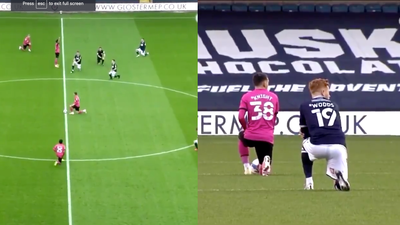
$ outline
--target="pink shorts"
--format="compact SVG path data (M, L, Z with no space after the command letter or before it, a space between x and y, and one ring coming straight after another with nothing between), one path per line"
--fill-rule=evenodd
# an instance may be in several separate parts
M58 158L63 158L64 154L56 154Z

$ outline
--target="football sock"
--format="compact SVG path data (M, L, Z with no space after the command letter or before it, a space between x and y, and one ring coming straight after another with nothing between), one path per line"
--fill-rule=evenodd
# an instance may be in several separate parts
M104 64L104 60L101 60L101 64L103 65Z
M309 158L308 153L302 152L301 155L302 163L304 174L306 178L312 178L312 175L313 163Z
M249 148L245 146L241 140L239 140L238 146L239 154L241 158L243 164L249 163Z
M58 158L58 161L61 165L62 161L62 158Z
M272 148L270 149L268 149L266 153L266 155L270 157L270 165L272 165Z
M55 63L57 66L58 62L58 59L55 59Z
M110 79L113 79L111 74L109 74Z
M75 66L73 64L72 69L73 72L75 67Z

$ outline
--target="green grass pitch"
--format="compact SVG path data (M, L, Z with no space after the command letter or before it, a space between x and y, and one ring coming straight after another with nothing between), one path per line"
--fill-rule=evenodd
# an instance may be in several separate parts
M1 45L0 64L0 91L2 108L0 114L0 225L140 225L192 225L197 224L197 154L190 145L196 137L197 87L197 67L195 61L197 57L197 26L194 13L175 14L169 13L101 14L40 14L0 13L0 41ZM60 167L52 166L55 158L52 148L59 138L65 139L63 77L63 70L65 73L67 104L73 103L73 92L77 91L80 95L82 108L87 108L88 115L68 115L69 159L69 174L66 162ZM65 58L60 57L60 68L54 68L54 43L57 37L63 37L62 46ZM69 74L74 53L79 50L82 55L82 70ZM150 56L136 58L135 50L142 36L146 41ZM117 62L121 80L108 81L110 62L114 58ZM22 52L17 49L27 34L31 34L32 52ZM105 66L96 65L96 50L101 46L107 53ZM120 158L111 162L106 159Z
M219 225L223 224L236 225L250 224L281 225L331 225L335 224L350 225L374 225L378 224L393 225L398 224L399 201L400 165L399 153L400 139L396 137L359 137L351 136L347 137L349 156L349 177L352 189L350 192L338 192L333 189L333 183L325 174L325 161L317 161L314 165L314 191L303 191L304 178L300 157L300 137L288 136L280 136L276 137L272 170L273 175L268 177L243 175L243 168L237 150L237 137L217 137L203 136L199 138L200 146L198 160L198 225ZM255 160L255 153L251 149L251 159Z

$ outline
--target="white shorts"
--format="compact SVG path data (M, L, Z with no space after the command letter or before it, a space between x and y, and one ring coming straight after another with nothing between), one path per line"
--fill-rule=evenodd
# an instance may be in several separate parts
M309 157L312 162L318 159L326 159L327 163L326 174L330 177L335 180L337 179L335 171L341 171L344 179L348 181L348 176L347 151L346 147L340 144L331 144L313 145L308 137L308 139L303 140L303 146L302 151L307 152Z
M139 48L135 50L137 51L135 52L139 52L139 55L140 53L143 57L145 54L145 52Z
M112 75L110 76L115 77L116 73L116 72L111 70L109 73L109 75Z
M81 64L79 64L75 61L73 61L73 66L76 66L80 71L81 67Z

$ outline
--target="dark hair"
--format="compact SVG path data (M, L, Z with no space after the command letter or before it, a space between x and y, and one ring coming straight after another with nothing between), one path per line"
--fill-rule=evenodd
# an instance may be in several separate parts
M79 93L75 92L73 93L76 95Z
M55 43L58 43L58 39L56 39Z
M260 86L262 83L263 82L266 80L268 80L268 76L264 73L260 72L257 72L253 74L253 82L254 86Z
M63 142L63 140L61 139L59 139L59 144L62 144Z

